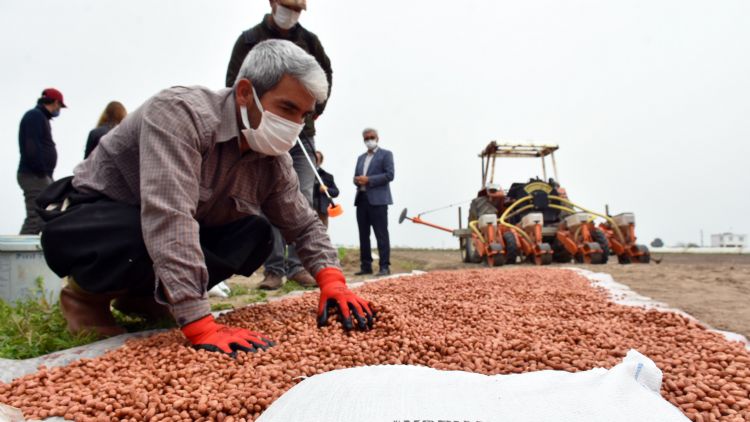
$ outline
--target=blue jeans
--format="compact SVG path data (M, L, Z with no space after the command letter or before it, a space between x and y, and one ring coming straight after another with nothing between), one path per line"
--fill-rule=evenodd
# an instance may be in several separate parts
M272 273L281 276L287 275L290 276L295 274L304 269L304 268L297 254L293 243L287 244L278 228L273 227L272 232L274 243L272 250L264 265L266 273ZM313 187L315 180L315 174L300 148L296 147L289 152L293 161L293 166L299 180L300 189L312 207L313 197ZM300 134L300 139L305 146L310 157L313 161L315 156L314 150L315 146L314 137L310 137Z

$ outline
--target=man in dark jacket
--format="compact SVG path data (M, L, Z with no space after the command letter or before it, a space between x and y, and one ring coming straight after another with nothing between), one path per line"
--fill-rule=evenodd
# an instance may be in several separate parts
M322 187L316 178L314 186L313 207L317 212L321 220L327 228L329 219L328 208L331 203L331 201L326 194L326 190L330 196L330 197L335 198L339 196L339 190L335 183L333 175L325 171L321 166L324 159L322 152L318 150L316 153L316 159L317 171L324 184Z
M233 49L226 76L226 87L232 87L235 83L238 72L247 53L260 42L269 39L283 39L293 42L315 58L326 74L329 85L329 97L332 80L332 71L330 62L317 36L300 25L298 21L301 12L306 9L306 0L269 0L272 14L266 14L261 23L243 32L238 38ZM304 286L314 286L314 279L303 267L293 245L290 245L285 255L286 244L279 231L273 228L274 244L273 250L265 264L265 278L261 284L261 288L272 290L280 288L283 284L283 277L287 275ZM301 191L312 207L315 176L299 145L295 145L290 151L294 167L298 177ZM311 158L315 150L315 131L314 120L324 112L326 101L316 105L315 112L306 118L304 128L299 137Z
M361 270L356 275L372 274L372 261L370 241L370 227L374 231L379 254L379 276L390 274L390 248L388 226L387 207L393 203L389 185L394 179L394 164L392 152L378 147L379 137L377 131L371 128L367 128L362 132L367 152L359 156L355 169L354 184L358 187L355 202L360 242L360 264Z
M50 120L59 115L61 108L65 107L62 93L55 88L48 88L43 91L34 108L26 112L20 122L19 137L20 161L17 174L18 183L23 191L26 209L26 218L19 234L25 234L36 235L41 231L43 223L35 209L35 198L53 181L52 177L57 161L57 154L56 147L51 134Z

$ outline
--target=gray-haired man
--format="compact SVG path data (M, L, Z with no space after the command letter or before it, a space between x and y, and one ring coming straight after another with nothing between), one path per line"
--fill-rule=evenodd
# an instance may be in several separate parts
M323 225L300 192L288 152L316 103L326 99L328 86L324 72L312 57L289 41L273 40L258 44L246 58L234 87L215 92L201 87L176 87L161 92L145 103L102 139L98 152L75 168L73 178L52 185L38 204L49 220L42 233L42 243L48 264L59 276L71 276L74 281L61 292L61 307L72 331L92 330L106 336L120 332L108 309L113 298L115 307L126 312L158 313L159 305L165 305L194 346L230 354L267 347L273 344L259 333L217 324L211 315L206 293L211 286L233 274L249 275L263 263L271 248L271 224L280 228L287 240L297 242L300 257L321 287L318 324L326 324L329 305L339 309L345 328L372 326L372 313L369 303L356 296L346 286L337 256ZM51 210L57 202L68 204L65 210Z

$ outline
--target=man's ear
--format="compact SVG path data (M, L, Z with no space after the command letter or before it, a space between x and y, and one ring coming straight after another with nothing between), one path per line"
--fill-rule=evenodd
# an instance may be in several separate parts
M235 96L236 102L238 106L247 106L251 105L252 101L252 86L251 82L247 79L243 78L238 81L236 87L235 92Z

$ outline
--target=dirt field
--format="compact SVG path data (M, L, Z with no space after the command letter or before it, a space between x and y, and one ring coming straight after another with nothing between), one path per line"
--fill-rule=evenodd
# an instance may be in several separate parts
M576 265L592 271L609 273L619 282L627 285L638 293L683 310L715 328L740 333L750 338L750 255L718 255L662 254L654 253L654 258L661 261L660 265L653 262L648 265L621 265L611 262L605 265ZM398 271L410 271L414 269L426 270L460 268L476 268L477 264L461 264L458 251L438 250L394 250L392 254L393 268ZM350 274L357 270L347 258L345 266L352 268ZM356 251L352 251L351 255L356 255ZM497 270L502 270L507 267L501 267Z

